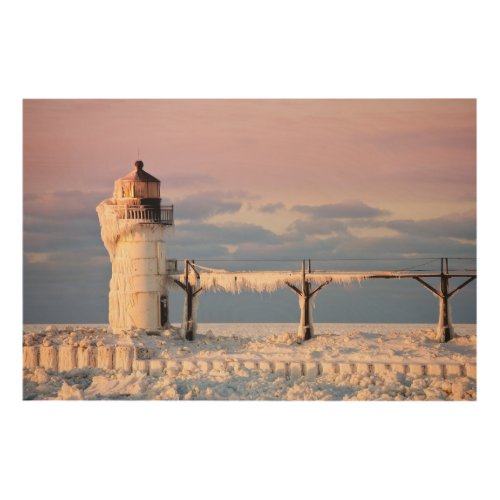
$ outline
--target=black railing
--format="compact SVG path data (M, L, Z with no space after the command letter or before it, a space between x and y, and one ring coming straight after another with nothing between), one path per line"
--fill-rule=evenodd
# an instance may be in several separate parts
M172 225L173 223L173 205L163 206L157 208L153 207L133 206L124 206L122 210L119 211L119 218L129 220L136 220L142 223L150 223Z

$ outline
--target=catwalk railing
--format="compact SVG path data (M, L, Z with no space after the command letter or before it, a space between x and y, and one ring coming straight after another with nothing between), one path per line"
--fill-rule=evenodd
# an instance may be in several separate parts
M313 297L324 288L333 283L347 284L372 279L412 279L431 291L439 300L439 319L436 332L436 339L441 342L448 342L454 335L450 314L449 301L457 292L476 279L475 258L429 258L420 260L419 264L410 267L388 270L354 270L342 268L355 262L363 265L385 262L380 259L339 259L331 260L311 259L296 261L276 260L272 262L288 265L292 262L302 265L300 270L270 270L266 269L249 271L219 269L204 266L199 262L207 262L202 260L185 260L183 272L170 273L170 278L185 292L184 324L186 338L193 341L195 328L193 299L203 291L222 291L230 293L238 293L242 291L273 292L280 288L288 288L298 295L301 312L299 334L304 341L313 337L313 331L310 308ZM336 269L313 269L313 264L334 263L338 264ZM268 263L272 261L258 260L249 261L221 260L212 262L224 262L233 265L241 262ZM450 282L454 278L463 279L462 283L452 288ZM450 268L450 261L462 263L462 267ZM438 280L438 285L434 286L428 282L429 278ZM474 266L463 267L467 262L474 263Z
M135 220L145 224L156 224L173 225L173 206L149 207L128 205L128 206L119 207L117 212L120 219Z

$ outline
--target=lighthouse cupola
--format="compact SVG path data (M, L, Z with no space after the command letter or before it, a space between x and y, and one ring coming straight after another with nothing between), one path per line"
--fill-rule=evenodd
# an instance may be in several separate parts
M160 181L155 177L144 170L144 164L141 160L135 161L135 169L127 175L116 180L114 184L113 198L116 205L122 207L122 218L130 220L130 219L141 220L145 222L170 225L173 225L173 206L161 206Z
M116 198L118 203L133 205L154 206L159 206L161 201L160 194L160 181L152 175L144 170L144 163L139 160L135 162L135 169L125 176L115 181L113 197Z

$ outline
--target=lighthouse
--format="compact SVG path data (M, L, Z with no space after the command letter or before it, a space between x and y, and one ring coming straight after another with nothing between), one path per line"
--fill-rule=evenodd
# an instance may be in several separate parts
M101 228L101 237L109 255L112 267L112 275L109 287L109 323L112 330L116 331L140 328L151 330L165 329L168 324L168 307L167 276L169 269L167 258L166 243L168 231L173 225L173 205L161 206L160 181L145 171L143 161L137 160L133 171L115 181L112 197L101 202L96 208Z

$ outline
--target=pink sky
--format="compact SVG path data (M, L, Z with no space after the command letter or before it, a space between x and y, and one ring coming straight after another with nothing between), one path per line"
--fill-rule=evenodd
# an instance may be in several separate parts
M111 191L113 180L130 170L139 150L146 169L162 180L163 195L175 201L190 193L206 190L246 191L259 204L282 202L287 205L336 203L348 200L359 200L389 211L396 217L424 218L475 209L475 166L476 105L474 100L36 100L28 100L24 108L24 192L43 192L78 189ZM246 219L256 220L258 214L242 211Z

